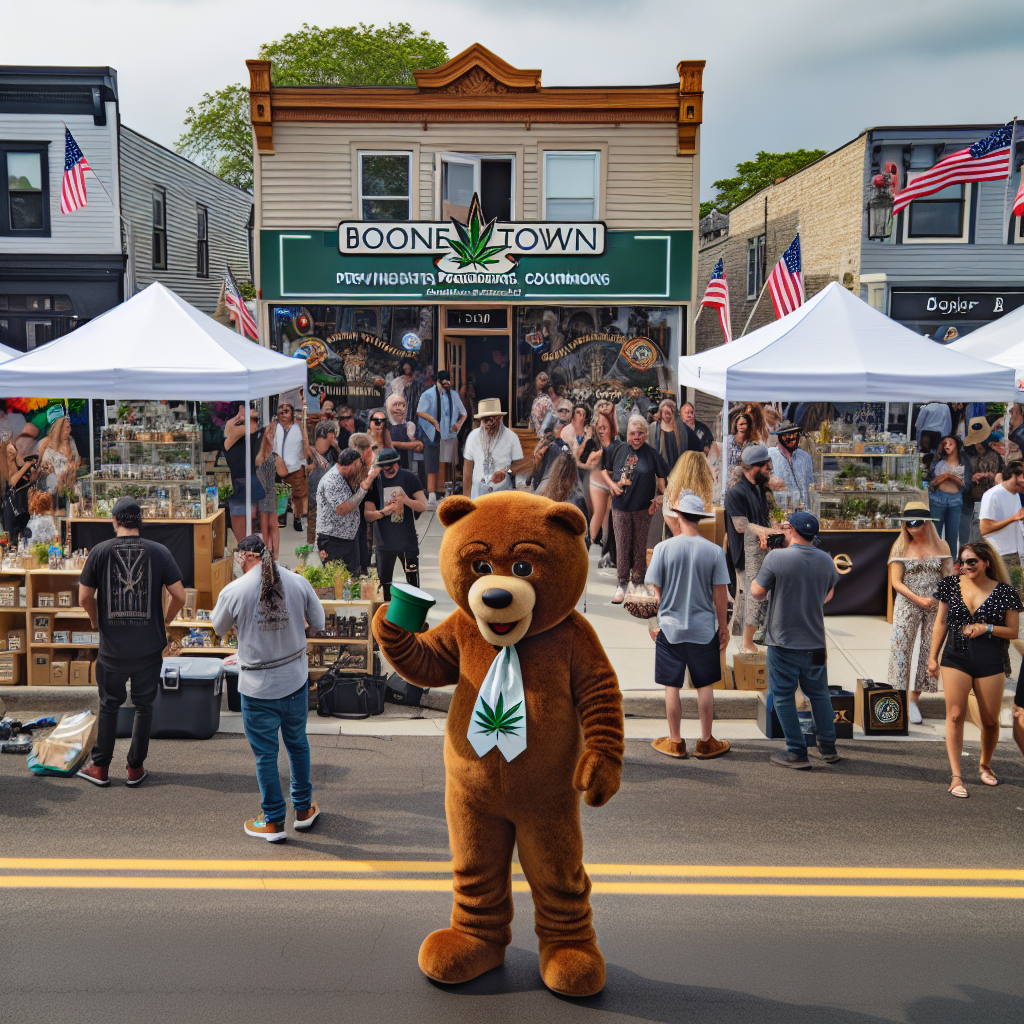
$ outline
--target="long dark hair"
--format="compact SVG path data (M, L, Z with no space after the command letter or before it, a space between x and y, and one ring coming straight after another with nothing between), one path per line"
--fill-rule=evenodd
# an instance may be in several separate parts
M953 441L955 445L958 464L963 465L964 461L964 450L963 441L958 435L950 434L942 437L937 445L935 454L938 459L945 459L945 454L942 450L943 443L948 439Z
M571 453L563 451L554 461L548 478L543 487L538 493L554 501L561 502L567 502L578 485L578 471L575 459Z
M983 539L979 539L962 544L958 551L956 560L959 565L962 561L964 551L971 550L982 561L986 563L986 575L995 581L1010 584L1010 578L1001 556L989 542Z

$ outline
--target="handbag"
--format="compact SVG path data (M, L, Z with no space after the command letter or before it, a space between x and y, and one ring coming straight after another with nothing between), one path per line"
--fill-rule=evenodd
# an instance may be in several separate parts
M345 673L339 667L340 658L316 681L316 708L318 717L330 717L351 720L359 720L383 713L387 686L387 679L378 672L376 658L374 662L374 673Z

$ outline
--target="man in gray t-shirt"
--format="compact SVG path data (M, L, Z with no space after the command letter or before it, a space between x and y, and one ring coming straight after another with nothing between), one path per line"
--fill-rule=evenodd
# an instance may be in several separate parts
M712 734L714 703L712 685L721 679L721 652L728 642L726 590L730 578L723 549L700 536L697 523L714 515L705 511L702 500L690 492L680 495L674 507L681 525L681 534L655 546L645 580L660 598L656 639L655 682L665 687L666 711L670 735L653 741L652 746L661 753L678 758L687 758L686 744L680 734L681 714L680 692L688 670L692 685L696 688L701 737L694 752L697 758L714 758L729 751L729 742L716 740Z
M767 666L770 695L786 739L787 752L772 754L772 762L786 767L808 769L807 748L796 710L795 693L798 685L810 703L820 755L830 763L836 762L834 714L828 689L823 607L832 597L839 577L831 557L813 545L820 526L815 516L803 511L792 513L782 527L788 546L768 553L751 588L752 595L760 601L771 595L767 615Z

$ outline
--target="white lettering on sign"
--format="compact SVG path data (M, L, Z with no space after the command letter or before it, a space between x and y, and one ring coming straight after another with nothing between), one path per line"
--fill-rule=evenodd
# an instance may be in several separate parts
M927 300L926 309L930 312L938 311L943 314L967 313L981 303L977 300L962 299L958 297L950 299L939 298L930 295ZM999 299L997 308L1001 309L1001 299Z
M997 297L995 300L995 304L992 312L1004 312L1003 301L1003 297Z
M449 239L459 240L452 222L341 222L338 229L339 250L342 255L445 255L452 251ZM603 255L606 247L606 231L604 222L523 223L495 223L489 242L510 256Z

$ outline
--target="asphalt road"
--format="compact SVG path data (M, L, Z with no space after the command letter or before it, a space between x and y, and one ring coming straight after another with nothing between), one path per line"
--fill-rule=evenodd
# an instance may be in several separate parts
M0 1019L146 1024L278 1020L375 1022L644 1021L729 1024L1018 1023L1024 1018L1024 869L1024 765L1015 747L1001 743L994 765L1005 784L991 791L977 784L977 747L965 759L969 801L948 797L944 749L934 743L844 744L845 761L804 774L771 767L768 743L739 743L726 759L670 762L641 742L629 743L622 790L605 809L584 809L587 860L593 867L596 927L609 966L606 990L579 1003L551 995L540 983L529 893L517 893L513 943L504 967L455 990L438 987L419 974L415 953L425 933L446 924L450 905L440 740L313 736L314 781L323 814L313 832L276 846L244 836L241 821L259 811L252 756L243 737L219 736L205 743L154 740L149 764L154 776L138 790L29 776L22 757L0 756L0 881L4 910L0 932Z

